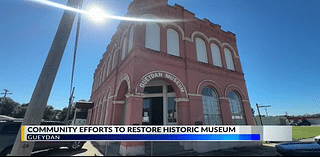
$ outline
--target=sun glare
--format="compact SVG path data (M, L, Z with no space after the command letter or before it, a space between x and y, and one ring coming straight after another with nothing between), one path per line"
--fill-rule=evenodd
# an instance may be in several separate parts
M106 13L101 10L102 9L95 7L93 7L88 10L88 14L87 14L90 18L92 20L97 23L102 23L106 21L107 20L106 15Z
M58 8L59 8L76 12L87 15L93 20L98 23L102 23L103 22L107 19L123 20L128 21L148 22L171 22L180 21L182 20L166 19L151 19L137 18L120 16L116 16L108 14L99 8L97 7L92 7L89 11L85 10L82 10L71 7L64 5L56 3L46 0L31 0L31 1L40 3Z

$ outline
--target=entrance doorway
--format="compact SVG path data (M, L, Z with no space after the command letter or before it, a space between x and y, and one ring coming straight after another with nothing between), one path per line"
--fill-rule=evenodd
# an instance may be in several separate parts
M144 98L143 101L143 118L142 124L147 125L163 125L163 97L153 97L149 98Z
M175 99L175 93L172 87L172 86L161 80L156 80L148 83L144 90L143 106L142 117L142 124L145 125L176 125L177 123L177 109Z

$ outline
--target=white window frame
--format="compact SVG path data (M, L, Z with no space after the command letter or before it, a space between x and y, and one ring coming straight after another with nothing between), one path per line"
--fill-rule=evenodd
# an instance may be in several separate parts
M148 22L147 24L146 22L146 33L145 46L146 48L158 51L160 51L160 27L155 23Z
M246 124L243 113L243 106L241 102L240 96L235 92L234 91L230 91L228 94L229 104L231 114L233 123L233 125L244 125ZM236 97L236 99L234 99L230 98L231 93L235 95Z
M208 63L207 54L206 44L203 39L202 39L198 37L195 40L196 45L197 61L204 62L204 63Z
M210 45L211 49L213 64L213 65L217 66L222 67L221 55L220 54L220 49L216 44L212 43Z
M203 88L202 93L202 99L203 111L204 121L205 125L222 125L222 121L220 109L220 105L218 100L216 92L210 87L207 86ZM213 92L214 96L209 96L203 95L203 91L205 88L209 88Z
M225 48L224 49L224 50L226 62L227 69L235 71L235 69L233 59L232 54L229 49Z
M179 47L180 46L179 41L179 34L174 29L170 28L168 28L167 31L167 53L175 56L180 56L179 53L180 52Z
M125 37L123 41L122 49L122 53L121 60L123 60L125 58L126 54L127 41L127 37Z
M129 53L132 48L133 46L133 40L134 30L134 26L132 26L130 30L129 38L128 51Z

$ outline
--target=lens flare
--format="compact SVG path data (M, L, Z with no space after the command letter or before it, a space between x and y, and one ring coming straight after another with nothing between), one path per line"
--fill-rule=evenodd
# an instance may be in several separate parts
M106 17L105 13L100 9L96 7L92 8L90 8L88 12L89 12L88 16L95 22L97 23L101 23L105 21L106 20L105 16Z
M90 16L91 17L95 20L99 22L101 22L105 20L106 19L111 19L128 21L147 22L176 22L181 21L183 20L167 19L153 19L137 18L120 16L116 16L104 13L104 12L99 9L91 9L88 11L75 8L64 5L46 0L31 0L32 2L36 2L40 3L54 7L66 10L72 11Z

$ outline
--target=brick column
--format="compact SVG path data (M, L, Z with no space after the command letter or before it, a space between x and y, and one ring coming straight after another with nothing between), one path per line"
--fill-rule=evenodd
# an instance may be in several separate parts
M113 107L112 114L112 124L115 125L121 125L122 113L123 111L124 101L113 101L112 103Z
M135 96L129 96L127 99L126 110L125 125L130 125L137 124L141 125L142 123L142 113L143 101L143 97ZM144 142L131 142L123 141L121 142L120 143L120 148L119 153L124 156L128 156L143 155L145 154L145 147Z
M189 97L189 107L191 112L190 113L190 123L191 125L195 125L196 122L202 122L203 125L204 123L203 109L202 102L202 96L200 95L193 95Z
M232 120L232 118L229 104L229 100L226 98L219 98L219 102L221 111L222 124L227 125L233 125Z
M189 113L190 115L189 106L189 102L186 101L188 100L178 100L180 99L176 100L177 104L177 111L178 125L186 125L190 124L190 118Z
M247 125L255 125L254 122L252 114L250 102L245 100L242 100L243 110L243 115L246 120Z

